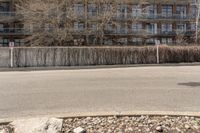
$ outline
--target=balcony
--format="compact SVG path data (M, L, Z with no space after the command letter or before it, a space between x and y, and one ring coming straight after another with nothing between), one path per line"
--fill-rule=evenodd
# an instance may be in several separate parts
M18 14L15 12L0 12L0 19L1 17L0 22L10 22L18 20L20 20L21 17L22 19L22 15Z
M195 16L189 15L174 14L168 15L160 14L156 14L154 15L144 15L140 17L143 19L151 19L162 20L160 19L167 20L180 20L178 21L183 20L181 21L195 19Z
M191 30L188 30L180 32L176 32L176 30L168 31L164 31L161 29L153 30L141 29L136 31L125 29L118 30L114 29L112 30L103 30L103 34L105 35L112 36L134 36L153 37L157 36L162 37L173 37L179 34L181 34L185 36L190 36L194 35L195 31ZM4 29L0 29L0 36L28 36L33 34L32 30L27 28L2 28ZM86 29L69 29L69 33L70 32L74 35L93 35L102 34L102 31L98 30L94 28L93 28ZM50 30L49 31L50 33Z
M17 36L26 35L24 36L31 35L32 34L31 30L26 28L27 29L23 28L3 28L1 29L0 30L0 35L3 36Z
M173 14L169 15L159 14L151 14L153 15L147 14L135 14L130 13L126 14L118 14L112 18L115 20L125 21L132 20L141 20L148 21L163 20L178 21L190 21L195 19L195 16L193 15L187 15Z
M105 30L104 34L107 35L112 35L110 36L114 35L127 36L149 36L147 37L151 36L149 37L153 36L152 37L156 36L171 37L176 36L178 34L183 34L185 36L190 36L194 35L194 31L190 30L184 31L180 33L179 31L177 34L176 30L168 31L164 31L161 29L157 29L155 32L154 30L150 31L145 29L140 29L142 30L134 31L129 31L123 30L119 31L113 30Z
M0 17L15 17L16 16L16 12L0 12Z

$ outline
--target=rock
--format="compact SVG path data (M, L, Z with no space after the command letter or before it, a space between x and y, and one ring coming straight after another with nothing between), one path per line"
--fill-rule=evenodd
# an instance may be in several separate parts
M34 118L30 119L18 120L12 122L11 125L12 125L14 129L14 133L60 133L62 129L63 121L62 119L52 118Z
M85 133L87 131L81 127L77 127L79 128L76 128L72 131L75 133Z
M147 124L152 124L153 123L150 119L149 121L148 119Z
M10 125L6 125L8 126L4 126L3 128L0 128L0 133L14 133L14 130L12 126Z
M199 130L200 127L198 125L194 125L193 127L198 130Z
M177 126L176 128L177 132L181 132L181 131Z
M130 127L126 130L128 130L128 132L133 132L133 128Z
M169 118L169 116L167 115L165 115L164 118Z
M190 126L186 124L185 127L186 129L190 129L191 127Z
M162 126L157 126L156 129L156 131L161 132L163 132L163 130Z
M195 120L195 118L193 117L189 118L192 120Z
M74 120L70 118L68 119L67 120L67 121L72 122Z
M87 117L86 120L88 121L92 120L92 117Z
M142 124L138 124L138 127L142 127L144 125Z
M150 129L148 128L147 127L146 132L150 132Z
M4 129L0 129L0 133L9 133Z

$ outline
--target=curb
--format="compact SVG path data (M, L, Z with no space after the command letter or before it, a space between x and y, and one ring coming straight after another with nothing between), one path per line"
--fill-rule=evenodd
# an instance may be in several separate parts
M200 63L198 62L194 63L176 63L160 64L135 64L119 65L104 65L88 66L63 66L47 67L28 67L10 68L6 68L0 67L0 72L4 72L21 71L45 71L62 70L73 70L90 69L107 69L118 68L122 68L139 67L173 67L190 66L200 66Z
M132 111L116 112L112 111L114 112L97 112L79 113L70 113L57 115L53 115L41 116L42 117L53 117L63 119L69 118L73 118L92 117L104 117L115 116L119 117L128 116L143 116L141 115L147 116L145 115L152 116L169 116L173 117L184 116L195 117L199 117L200 119L200 112L188 112L170 111ZM24 119L29 119L34 117L22 117L24 118L8 119L0 119L0 125L3 125L8 124L15 120ZM35 117L38 118L38 116Z

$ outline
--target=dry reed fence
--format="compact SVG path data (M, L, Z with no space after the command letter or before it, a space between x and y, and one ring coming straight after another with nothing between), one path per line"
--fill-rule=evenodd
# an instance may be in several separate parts
M98 65L106 65L129 64L154 64L157 62L156 47L154 46L135 47L127 46L122 47L50 47L22 48L14 48L14 67L30 67L53 66L77 66ZM160 63L171 63L192 62L200 62L200 46L160 46L159 49Z
M200 46L164 46L159 48L160 63L185 63L200 62Z

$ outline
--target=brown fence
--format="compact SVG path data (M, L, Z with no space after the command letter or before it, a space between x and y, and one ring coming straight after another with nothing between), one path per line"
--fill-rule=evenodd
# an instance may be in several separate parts
M181 63L200 62L200 46L160 46L157 55L157 50L156 46L133 47L129 46L125 46L123 47L47 47L25 48L27 47L21 48L14 48L13 53L13 67L33 67L56 66L77 66L100 65L106 65L127 64L153 64L157 63L158 58L160 63ZM9 65L11 56L9 48L0 48L0 51L4 51L0 53L0 67L8 67Z

